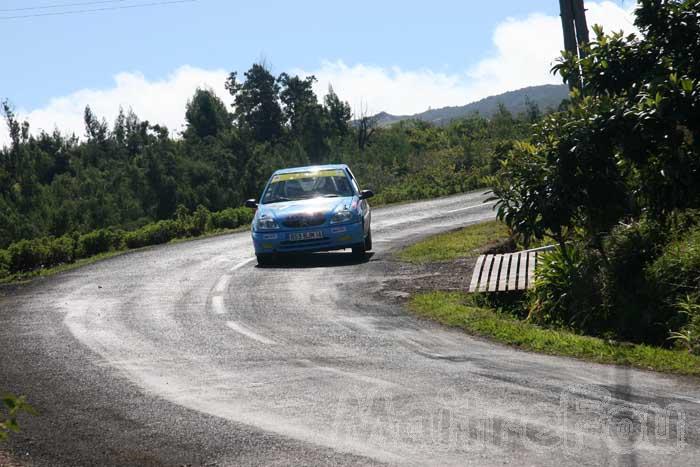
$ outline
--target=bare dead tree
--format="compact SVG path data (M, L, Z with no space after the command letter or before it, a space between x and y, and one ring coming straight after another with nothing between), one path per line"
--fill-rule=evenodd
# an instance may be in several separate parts
M378 121L376 116L369 116L367 113L367 105L361 102L358 119L356 118L358 134L358 147L361 152L363 152L378 127Z

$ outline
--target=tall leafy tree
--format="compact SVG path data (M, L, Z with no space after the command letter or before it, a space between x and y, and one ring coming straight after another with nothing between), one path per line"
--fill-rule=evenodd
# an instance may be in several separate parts
M576 230L602 250L602 238L624 217L637 217L646 211L663 220L671 211L700 206L700 118L700 67L700 29L696 18L700 15L700 3L696 0L642 0L637 10L636 25L644 34L640 37L618 33L606 35L601 27L595 27L596 37L581 58L566 54L555 68L567 82L584 82L584 92L574 91L568 108L545 119L536 129L533 145L517 147L507 163L495 191L499 199L499 215L518 232L539 237L545 234Z
M283 135L283 115L279 100L280 87L277 80L271 73L264 64L257 63L244 73L245 79L242 83L238 81L236 72L231 73L226 82L226 88L234 99L234 118L238 126L244 131L251 134L254 140L258 142L275 142Z
M318 118L318 112L319 106L317 98L312 88L316 78L312 76L303 79L298 76L290 76L283 72L278 79L281 86L280 99L284 106L283 112L287 123L293 135L302 135L310 120L314 118Z
M84 120L87 138L91 141L103 142L106 139L109 131L106 121L104 119L100 120L91 110L89 105L85 107L84 114Z
M192 99L187 102L185 117L187 124L186 134L201 138L210 137L214 137L231 126L231 117L224 103L212 90L204 89L197 89Z
M306 152L310 161L317 164L325 158L327 151L325 141L328 131L327 116L323 108L319 103L316 95L313 90L313 83L317 80L313 75L303 79L297 76L291 77L284 72L279 78L281 86L280 99L284 106L284 113L289 129L291 139L299 142Z
M328 120L330 128L332 134L340 136L346 136L350 130L349 126L352 116L350 105L346 102L342 101L334 91L331 85L329 85L328 91L324 99L324 104L325 110L328 116Z

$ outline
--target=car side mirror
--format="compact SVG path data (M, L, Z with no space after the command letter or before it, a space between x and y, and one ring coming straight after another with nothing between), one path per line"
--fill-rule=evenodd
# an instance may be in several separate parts
M362 190L360 193L359 198L362 200L370 198L374 196L374 194L372 190Z
M255 199L249 199L244 202L245 207L247 207L253 209L257 209L258 205L258 204Z

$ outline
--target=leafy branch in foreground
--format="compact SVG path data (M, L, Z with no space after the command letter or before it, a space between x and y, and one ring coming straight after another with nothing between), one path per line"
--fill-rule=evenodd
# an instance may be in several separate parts
M22 413L33 415L37 414L36 410L26 402L25 396L15 396L11 394L7 394L2 399L2 403L0 406L0 441L6 440L10 434L19 432L20 428L17 419L18 415Z

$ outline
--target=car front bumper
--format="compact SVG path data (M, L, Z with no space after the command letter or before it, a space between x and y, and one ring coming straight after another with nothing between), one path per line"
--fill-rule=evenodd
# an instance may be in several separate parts
M299 229L282 229L275 231L252 231L252 238L256 254L328 251L349 248L364 241L364 230L361 222L331 226L322 226ZM304 233L305 232L322 232L324 238L309 240L289 241L290 234Z

